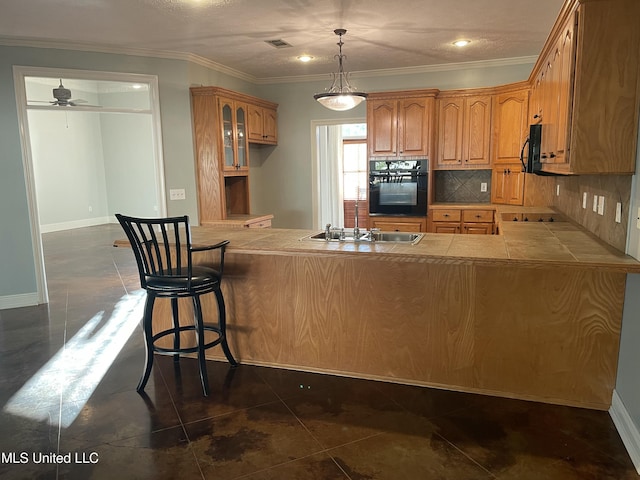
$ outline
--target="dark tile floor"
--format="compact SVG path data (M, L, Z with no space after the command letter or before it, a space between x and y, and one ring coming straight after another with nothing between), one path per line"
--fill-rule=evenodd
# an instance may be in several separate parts
M208 362L212 394L203 398L194 360L182 359L177 369L169 357L158 357L144 398L135 392L143 361L143 346L138 322L141 296L131 250L111 247L111 239L123 237L119 228L113 225L44 234L44 245L50 301L49 305L0 311L0 477L4 479L245 479L249 480L366 479L415 480L430 479L622 480L638 478L608 413L460 393L245 365L230 370L226 363Z

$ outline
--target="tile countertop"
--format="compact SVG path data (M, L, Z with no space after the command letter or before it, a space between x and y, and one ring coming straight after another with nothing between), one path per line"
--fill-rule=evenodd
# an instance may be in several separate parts
M227 229L205 226L192 228L193 244L209 244L225 239L231 240L228 253L240 253L270 255L289 254L354 256L364 259L375 254L376 260L447 264L468 264L502 266L555 267L599 268L640 274L640 262L606 244L577 224L567 221L549 222L501 222L501 235L474 235L426 233L418 244L351 242L328 242L304 238L320 230L275 229ZM523 213L523 207L490 206L497 209L498 217L503 213ZM531 209L530 213L557 213L551 208L524 207Z

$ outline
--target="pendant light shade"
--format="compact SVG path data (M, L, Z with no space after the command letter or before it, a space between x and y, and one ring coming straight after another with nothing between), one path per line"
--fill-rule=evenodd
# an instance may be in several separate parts
M349 110L357 106L368 97L366 93L356 91L350 84L348 78L348 74L344 72L343 65L343 59L346 58L342 53L342 35L346 34L346 29L337 29L333 32L340 37L338 44L339 48L339 54L334 57L338 59L339 65L338 72L333 74L333 82L330 88L323 93L316 94L314 97L318 102L327 108L337 111L344 111Z

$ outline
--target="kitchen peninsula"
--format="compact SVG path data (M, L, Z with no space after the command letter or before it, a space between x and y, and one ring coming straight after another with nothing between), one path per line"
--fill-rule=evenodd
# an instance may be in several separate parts
M228 309L228 332L231 349L241 363L281 367L419 385L606 410L610 406L615 380L626 276L628 272L640 273L640 263L600 241L569 220L550 223L506 222L500 225L500 235L426 234L418 244L313 241L306 237L318 231L277 229L224 229L206 226L193 228L193 243L208 244L229 238L223 287ZM208 350L209 358L223 359L218 349ZM187 322L188 301L182 310Z

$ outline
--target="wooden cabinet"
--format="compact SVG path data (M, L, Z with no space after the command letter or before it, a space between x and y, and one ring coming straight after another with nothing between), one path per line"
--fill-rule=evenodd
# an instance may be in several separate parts
M370 157L403 158L401 157L429 158L431 154L432 123L434 114L435 102L435 90L423 91L399 92L370 94L367 100L367 136L368 152Z
M528 121L529 93L528 89L517 89L496 94L494 107L493 126L494 124L493 140L492 203L522 205L524 200L524 183L525 175L520 157L524 143L528 134Z
M198 194L199 220L204 224L226 219L231 215L250 215L249 182L249 143L253 143L248 134L249 108L253 106L277 110L276 104L218 87L191 87L192 111Z
M273 108L265 107L258 105L248 104L248 138L250 142L260 144L273 145L277 145L277 110Z
M431 230L433 233L490 234L494 234L494 209L462 208L434 208L430 210L431 220Z
M382 231L411 232L426 232L426 218L420 217L393 217L371 216L369 218L369 224L370 228L377 228Z
M480 95L478 96L462 96L444 97L438 99L438 147L437 168L455 168L459 167L474 168L487 168L491 163L490 154L491 120L492 97L488 95Z
M552 32L532 75L534 87L531 106L532 116L542 123L542 138L541 159L544 171L561 174L633 174L635 170L638 124L639 85L640 32L636 25L640 14L640 3L636 0L604 0L596 2L586 2L575 0L566 4L559 17L558 28Z
M569 105L572 76L574 68L575 36L575 16L570 16L560 30L559 38L552 42L551 47L543 61L535 82L535 88L532 92L532 109L531 123L542 124L543 134L541 144L541 163L564 163L567 144L567 131L569 123Z
M494 210L473 210L463 210L462 215L462 221L461 232L464 234L493 234L494 230Z
M248 150L247 125L247 105L246 103L223 97L217 97L220 121L222 144L222 160L221 165L223 172L235 175L246 175L249 167Z
M492 203L500 204L523 205L524 197L524 188L525 174L522 170L521 163L505 165L494 168L492 174Z
M431 224L433 233L442 233L455 234L460 233L461 209L438 209L436 210L431 210Z
M528 89L520 89L496 94L494 102L493 127L493 166L497 165L519 163L521 150L528 134L528 114L529 94Z

